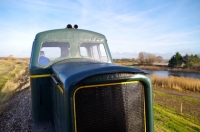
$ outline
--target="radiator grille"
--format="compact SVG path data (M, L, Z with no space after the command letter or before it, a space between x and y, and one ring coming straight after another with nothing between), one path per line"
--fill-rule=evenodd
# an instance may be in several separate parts
M83 87L77 90L74 96L74 103L75 111L74 109L75 117L75 130L78 132L140 132L144 131L145 127L144 120L144 92L143 85L139 83L134 83L130 84L121 84L99 85L87 87Z

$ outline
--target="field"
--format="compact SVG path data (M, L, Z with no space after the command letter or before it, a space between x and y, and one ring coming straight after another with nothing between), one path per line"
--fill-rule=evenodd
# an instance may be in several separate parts
M154 121L155 131L161 132L160 131L172 132L175 131L186 131L195 132L200 131L200 105L200 99L191 97L183 96L172 94L170 94L156 90L155 89L153 93L154 95Z
M155 119L154 126L155 132L180 132L187 132L185 131L192 132L199 132L200 130L199 122L195 121L193 121L194 117L183 114L181 114L175 111L174 110L167 107L161 106L163 105L154 104L154 121Z
M11 98L14 93L18 90L28 86L30 84L28 83L27 81L26 83L24 78L28 77L28 74L25 72L28 72L27 66L28 62L24 60L20 59L10 58L6 58L8 59L0 59L0 115L3 110L4 110L5 106L5 102Z
M169 93L162 92L157 90L154 90L153 94L154 96L154 121L155 130L159 132L162 131L188 131L193 131L195 132L200 131L200 124L199 126L200 120L200 99L186 96L177 95Z
M6 76L6 74L7 74L11 71L13 71L15 67L14 65L8 63L8 62L0 60L0 90L2 88L9 78L4 76Z

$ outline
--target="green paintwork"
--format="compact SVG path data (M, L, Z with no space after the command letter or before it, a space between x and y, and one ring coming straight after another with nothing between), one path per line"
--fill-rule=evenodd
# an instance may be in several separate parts
M145 94L147 125L147 131L152 132L154 131L153 115L153 111L152 90L151 80L148 74L138 69L128 67L120 66L113 64L112 58L109 50L105 36L101 34L94 32L85 30L77 29L59 29L38 33L33 43L30 65L30 76L35 75L47 74L51 74L62 88L65 93L62 94L55 83L51 77L30 78L31 86L33 122L40 122L50 120L54 120L55 126L57 131L62 131L73 132L74 130L73 104L72 101L74 91L79 87L84 85L103 84L107 84L117 82L122 82L137 81L141 82L144 86L145 90ZM38 65L38 58L40 49L43 42L68 42L70 45L70 58L65 58L61 60L56 60L45 66ZM105 47L108 58L108 62L106 63L93 61L89 59L83 58L80 54L79 50L79 46L81 42L101 42ZM125 73L129 76L122 77L119 73ZM112 74L116 74L114 75L110 76ZM96 78L91 77L95 76Z
M113 62L107 43L107 41L104 35L94 32L86 30L78 29L56 29L58 30L53 30L42 32L37 34L33 43L31 58L30 67L31 69L35 67L45 67L40 65L39 66L38 61L39 53L41 46L43 42L68 42L70 45L70 51L71 55L70 58L78 58L83 58L80 54L79 46L81 42L96 42L104 44L108 58L108 63L113 63ZM69 58L65 58L65 59L69 59ZM45 66L48 67L49 65ZM55 61L54 63L56 63Z
M47 74L51 73L51 65L58 62L62 60L56 60L45 66L42 66L38 64L39 53L43 42L69 42L70 44L70 51L71 55L70 58L63 58L61 59L81 58L79 50L79 46L81 42L99 42L103 44L106 50L108 57L108 63L113 63L109 49L104 35L94 32L85 30L77 29L55 29L57 30L53 30L42 32L37 34L33 43L31 56L30 65L30 76L33 75ZM42 98L41 102L48 102L45 100L51 100L52 95L49 91L51 86L51 79L50 77L47 77L43 78L30 78L32 94L33 121L36 122L52 119L52 114L51 103L45 103L41 105L37 100ZM41 92L39 86L42 86L42 91L44 92ZM42 115L44 116L39 116Z

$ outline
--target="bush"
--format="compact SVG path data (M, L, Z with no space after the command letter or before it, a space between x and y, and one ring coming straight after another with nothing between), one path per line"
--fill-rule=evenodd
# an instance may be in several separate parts
M17 60L13 55L9 55L6 59L5 57L5 60Z

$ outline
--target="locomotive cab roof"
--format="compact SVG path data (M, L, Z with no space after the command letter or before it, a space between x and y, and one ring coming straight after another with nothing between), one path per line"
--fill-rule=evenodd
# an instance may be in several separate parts
M89 59L92 61L97 61L101 62L112 63L112 60L110 52L107 43L106 37L102 34L95 32L87 30L81 29L66 28L64 29L58 29L41 32L37 34L33 43L33 51L31 57L31 66L38 67L46 67L50 66L55 63L62 60L78 58ZM41 64L39 58L40 60L40 53L41 51L45 53L43 54L49 59L49 63L45 64Z

